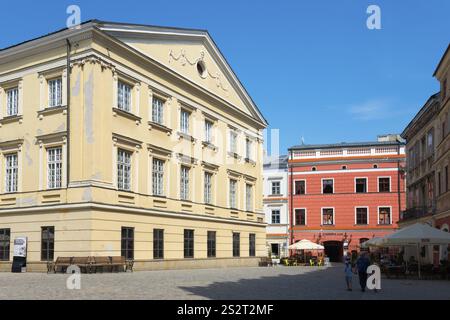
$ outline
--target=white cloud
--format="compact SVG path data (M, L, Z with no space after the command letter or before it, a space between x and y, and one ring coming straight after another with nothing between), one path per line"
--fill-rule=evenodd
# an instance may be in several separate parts
M349 106L346 110L347 113L351 115L353 119L367 121L383 119L392 117L397 115L402 112L388 101L386 100L370 100L360 104Z

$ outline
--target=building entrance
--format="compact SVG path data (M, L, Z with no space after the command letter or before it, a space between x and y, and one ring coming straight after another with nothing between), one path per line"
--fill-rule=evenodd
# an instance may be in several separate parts
M342 241L326 241L323 243L325 255L329 258L331 262L342 262L343 252L343 245Z

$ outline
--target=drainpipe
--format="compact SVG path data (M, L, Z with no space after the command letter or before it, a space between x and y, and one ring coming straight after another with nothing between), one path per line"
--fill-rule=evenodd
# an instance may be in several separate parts
M292 162L290 165L288 160L288 165L290 169L290 177L289 181L290 185L288 189L290 194L289 193L290 199L290 206L289 210L290 216L289 226L290 230L290 241L289 245L293 244L294 243L293 216L293 167ZM289 157L291 161L292 159L292 151L290 151L290 155Z
M400 187L401 189L400 174L400 161L398 158L397 163L397 187L398 199L399 215L399 219L401 219L401 192ZM398 149L398 155L400 155L401 144L399 142Z
M66 65L67 71L67 86L66 90L67 94L67 104L66 108L67 112L66 114L67 130L66 147L67 145L66 153L67 160L66 170L67 168L66 175L66 180L67 186L66 184L67 189L69 187L70 175L70 81L71 69L70 65L71 53L71 44L69 40L70 39L66 39L67 51L67 63L66 61L67 67Z

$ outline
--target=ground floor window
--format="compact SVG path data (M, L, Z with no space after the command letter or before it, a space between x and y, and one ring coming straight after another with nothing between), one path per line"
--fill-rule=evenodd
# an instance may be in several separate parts
M240 234L238 233L233 233L233 257L239 257L240 255Z
M9 228L7 229L0 229L0 260L3 261L9 261L10 259L10 230Z
M208 231L207 234L207 258L216 257L216 232L214 231Z
M134 259L134 228L128 227L122 227L121 232L121 256L125 257L128 261Z
M54 257L54 247L55 235L55 231L53 226L46 226L41 228L41 261L53 261Z
M254 257L256 254L256 235L254 234L249 234L249 255L250 257Z
M153 232L153 258L156 259L163 259L164 257L164 230L162 229L154 229Z
M194 256L194 230L190 230L186 229L184 231L184 258L193 258Z

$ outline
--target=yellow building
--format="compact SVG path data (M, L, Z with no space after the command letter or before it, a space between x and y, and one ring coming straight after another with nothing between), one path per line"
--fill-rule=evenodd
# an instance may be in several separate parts
M0 57L0 258L0 270L10 271L13 254L13 240L22 235L28 238L27 271L46 271L46 261L62 256L125 256L135 261L135 269L152 269L256 265L259 257L266 255L264 219L262 205L262 131L268 124L206 31L103 22L92 20L74 29L66 29L1 50Z

